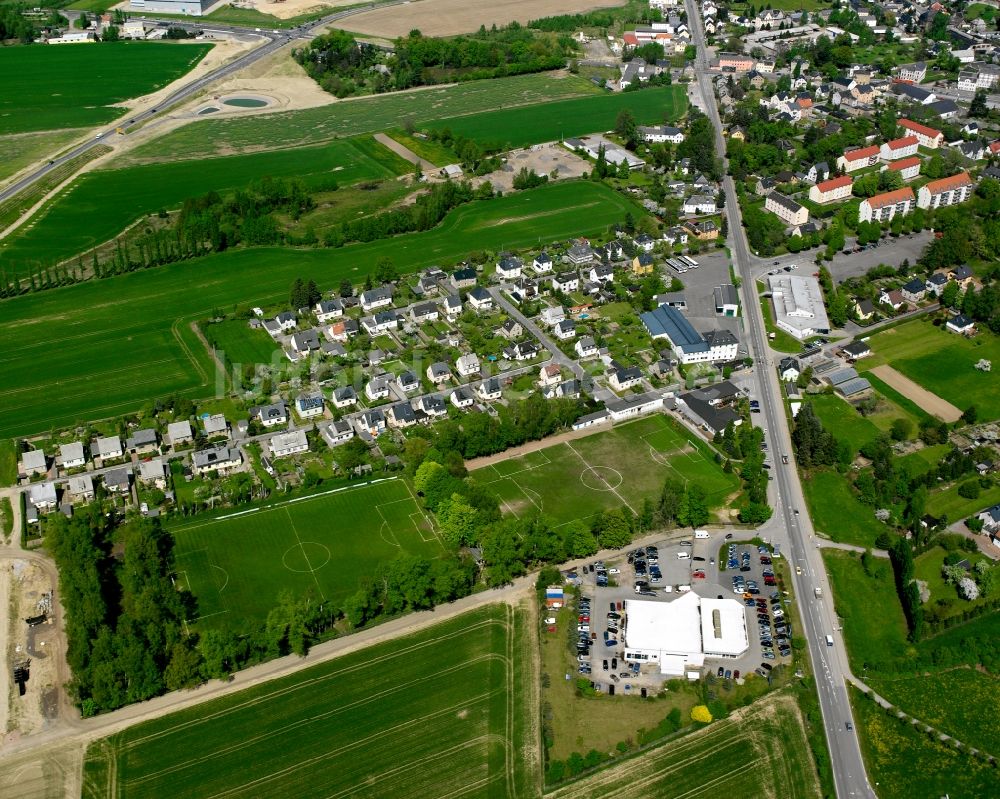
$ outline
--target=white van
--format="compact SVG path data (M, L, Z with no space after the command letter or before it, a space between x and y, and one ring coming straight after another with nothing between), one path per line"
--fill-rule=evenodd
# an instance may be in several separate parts
M689 585L678 585L676 590L680 593L684 593L687 592L691 590L691 586Z
M683 560L690 559L691 556L689 552L685 551L681 551L677 553L677 560Z
M709 538L709 534L707 530L695 530L695 539L705 539Z

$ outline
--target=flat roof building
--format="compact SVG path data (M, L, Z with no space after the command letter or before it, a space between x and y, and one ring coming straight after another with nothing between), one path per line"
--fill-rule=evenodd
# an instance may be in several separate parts
M811 336L829 332L829 323L819 283L816 278L785 275L775 275L768 278L777 326L802 341Z

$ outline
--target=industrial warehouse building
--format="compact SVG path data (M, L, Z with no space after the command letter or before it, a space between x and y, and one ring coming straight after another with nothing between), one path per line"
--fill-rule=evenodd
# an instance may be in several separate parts
M749 643L744 606L734 599L712 599L699 597L695 592L688 592L669 602L627 600L625 604L626 626L624 640L626 661L645 663L658 663L661 674L672 676L682 676L690 669L702 669L706 658L738 658L748 651Z

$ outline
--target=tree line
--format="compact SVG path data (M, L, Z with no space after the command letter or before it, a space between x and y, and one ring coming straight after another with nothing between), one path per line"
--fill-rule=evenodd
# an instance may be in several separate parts
M21 3L13 3L0 5L0 41L6 41L15 40L23 44L29 44L36 40L44 29L56 27L66 27L69 21L55 10L49 11L47 16L43 19L31 19L24 14L33 10L34 6Z

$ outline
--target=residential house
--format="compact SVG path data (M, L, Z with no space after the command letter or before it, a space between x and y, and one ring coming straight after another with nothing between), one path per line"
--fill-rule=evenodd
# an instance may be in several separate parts
M285 311L280 313L275 317L275 321L278 327L281 332L287 332L296 328L297 324L297 319L295 314L289 311Z
M576 266L580 266L592 263L596 259L596 255L594 251L586 241L580 241L574 243L569 249L566 254L567 261Z
M540 318L542 323L551 327L566 318L565 309L562 305L555 305L553 306L545 306L540 313Z
M790 198L777 191L771 191L765 201L765 210L772 212L780 219L788 224L793 225L803 224L808 221L809 215L808 209Z
M45 474L48 470L48 462L44 450L38 449L33 449L22 453L21 458L21 473L29 477L36 474Z
M335 420L322 426L320 430L321 435L329 447L334 447L347 442L354 437L354 431L349 421L345 419Z
M887 170L898 172L904 181L907 182L919 176L922 160L919 156L912 156L891 163L883 167L883 171Z
M139 480L145 484L152 485L156 488L161 490L165 490L167 486L167 471L164 462L161 457L151 458L151 459L139 462Z
M855 313L859 320L866 321L872 318L875 314L876 310L871 300L867 299L855 299L854 306Z
M936 297L940 295L948 282L947 274L943 272L935 272L926 279L925 284L927 293Z
M67 483L67 492L73 501L89 502L95 498L95 491L92 476L87 474L71 477Z
M991 535L995 535L1000 532L1000 504L996 504L979 513L976 517L983 523L983 532Z
M916 156L918 151L918 138L914 135L910 134L903 137L891 140L881 145L880 150L880 158L884 161L889 162L911 157Z
M909 119L904 118L898 120L898 124L909 134L916 136L918 140L918 145L930 149L937 149L944 141L944 136L942 132L925 125Z
M359 326L357 321L353 319L345 319L341 321L336 322L325 330L325 334L331 341L339 343L345 343L352 337L358 334L359 330Z
M126 451L141 454L145 454L155 451L158 447L158 438L157 431L151 428L137 429L126 441Z
M935 209L964 202L972 196L975 187L975 183L967 172L963 172L956 175L928 182L918 190L917 201L917 207L924 209Z
M949 319L946 323L946 329L961 335L969 335L975 332L975 323L971 318L963 314L959 314Z
M543 251L532 260L532 268L535 273L539 274L543 274L551 272L553 268L553 262L551 257L547 252Z
M396 428L406 428L417 424L417 418L412 406L407 400L396 404L390 407L387 412L387 421L390 426Z
M638 367L634 366L625 367L612 362L612 367L610 371L609 383L612 389L620 392L641 384L642 380L642 372Z
M717 209L715 197L707 194L695 194L685 199L681 209L684 214L706 214L715 213Z
M357 425L359 430L374 438L386 430L386 419L382 409L376 408L367 410L360 415L357 420Z
M242 465L242 454L238 447L231 448L227 445L221 444L214 447L196 452L192 456L192 471L196 474L203 474L210 471L228 472ZM107 484L107 475L104 480Z
M579 290L579 275L575 272L565 272L552 277L552 285L555 290L564 293L570 293Z
M841 351L849 360L854 361L870 356L872 352L869 345L863 341L854 341L841 348Z
M481 383L475 391L481 399L485 401L492 401L499 400L502 394L500 380L495 377L491 377Z
M316 304L315 309L317 320L321 323L325 323L342 317L344 313L344 305L340 299L334 298L327 300L322 300Z
M699 241L711 241L717 239L719 235L719 228L713 220L708 220L696 223L689 221L685 223L684 228Z
M334 389L332 397L332 402L337 409L341 409L353 406L357 404L358 398L355 390L351 385Z
M636 247L645 252L652 252L656 244L656 239L646 233L642 233L635 237L634 242Z
M915 199L912 189L907 187L887 192L862 200L859 209L859 222L884 222L892 220L897 214L906 215L912 211Z
M921 61L919 62L900 65L896 68L897 77L901 81L907 81L917 84L921 83L926 79L927 71L927 66L925 62Z
M305 431L301 430L295 430L285 433L281 433L271 437L269 441L269 447L271 455L274 459L286 457L308 451L309 446L307 437Z
M103 461L120 458L124 456L124 451L120 437L115 436L97 438L92 453L95 458L99 458Z
M868 167L876 165L880 157L880 147L875 145L865 147L847 151L837 159L837 164L838 168L845 172L850 173Z
M631 271L633 275L640 276L649 275L653 273L655 269L655 259L650 253L644 252L640 252L633 258L631 266Z
M916 304L922 300L926 293L926 285L924 280L915 277L904 284L900 290L904 299L913 304Z
M830 169L827 162L823 161L813 164L805 174L805 180L810 183L815 184L828 179L830 174Z
M439 320L439 312L437 304L433 302L425 302L414 304L410 309L410 318L416 324L420 324Z
M638 129L639 136L647 143L667 143L680 144L684 139L683 133L680 129L665 125L658 126L639 126Z
M450 401L457 409L464 409L472 406L475 400L472 391L466 387L460 387L451 393L450 397Z
M220 436L228 437L229 433L229 424L224 415L220 413L202 417L202 424L205 435L209 438Z
M393 379L393 375L386 373L373 376L366 385L365 390L366 397L373 402L382 401L390 396L390 384Z
M124 495L129 493L131 486L131 477L132 473L130 467L121 467L107 471L103 474L102 479L105 489L113 494L119 494Z
M418 406L421 411L429 417L442 417L447 415L447 409L443 398L438 394L422 395L417 401Z
M614 269L611 265L598 264L583 271L588 279L594 282L604 284L613 282L614 278Z
M848 199L851 195L853 182L853 178L846 175L822 181L812 186L809 191L809 200L819 204L825 204Z
M420 389L420 380L413 371L407 370L398 375L396 379L396 383L399 390L406 394L414 393Z
M28 502L31 506L39 511L45 512L54 509L57 505L58 499L55 483L51 482L44 482L31 485L28 490Z
M561 380L561 369L559 365L554 363L550 363L542 366L539 371L539 385L544 387L558 384Z
M598 356L598 349L594 340L591 336L584 336L575 341L574 349L580 359L586 359Z
M444 383L448 382L452 379L452 375L447 364L442 362L435 362L428 366L426 370L426 374L429 381L436 385L440 385Z
M367 316L362 318L360 324L367 334L373 337L385 332L397 330L399 321L397 314L394 310L390 309L376 312L373 316Z
M393 288L389 285L385 285L362 292L359 298L360 305L364 314L370 314L379 309L388 307L392 305L393 297Z
M193 432L190 424L188 420L183 420L167 424L167 437L171 445L176 447L177 445L191 442L193 439Z
M460 377L480 376L481 366L480 360L475 353L467 353L458 357L456 361L456 369Z
M915 85L901 83L897 83L892 86L892 93L896 95L901 101L908 102L918 105L927 105L937 101L937 95L931 91Z
M444 308L446 316L451 320L456 318L462 313L463 305L461 298L458 294L452 294L444 298Z
M537 356L540 351L540 346L532 341L527 342L520 342L508 347L503 350L504 355L508 360L521 361L529 360Z
M802 371L798 360L790 356L781 359L778 368L778 373L781 380L785 382L793 382L797 381Z
M893 311L897 311L907 304L900 290L893 290L881 289L879 296L879 302L890 307Z
M295 405L296 412L301 419L315 418L324 414L325 408L324 398L321 392L302 393L296 398Z
M957 87L959 91L975 92L981 89L989 90L994 89L1000 78L1000 66L981 62L977 62L962 68L958 77Z
M264 427L272 427L287 424L288 420L287 410L283 401L278 402L262 406L257 409L257 415L260 422Z
M974 272L968 264L963 264L948 271L948 278L959 283L962 288L967 288L974 278Z
M290 344L292 351L300 355L307 355L311 352L316 351L320 349L320 344L317 332L312 329L301 331L291 335Z
M503 279L510 280L521 277L523 270L523 263L520 258L508 255L501 258L496 267L496 272L497 276Z
M569 340L575 338L576 334L576 325L574 321L570 319L565 319L553 325L553 333L559 340Z
M470 305L478 311L490 311L493 307L493 298L487 290L480 287L475 287L469 292L468 297Z

